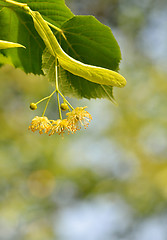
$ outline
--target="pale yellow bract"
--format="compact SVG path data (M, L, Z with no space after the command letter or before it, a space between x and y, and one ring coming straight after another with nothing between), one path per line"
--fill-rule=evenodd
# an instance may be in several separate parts
M0 49L5 49L19 47L25 48L26 47L22 45L17 43L7 41L1 40L0 41Z

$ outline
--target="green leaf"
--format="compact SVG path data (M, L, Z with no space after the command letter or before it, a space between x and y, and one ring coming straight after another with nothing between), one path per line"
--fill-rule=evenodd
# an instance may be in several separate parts
M105 86L98 83L124 86L126 82L124 78L119 74L113 71L118 71L121 56L119 47L110 29L96 20L93 16L73 16L69 9L65 6L64 1L60 0L49 1L41 2L41 0L37 0L35 1L28 1L29 6L34 10L38 10L43 14L45 19L55 25L52 29L57 36L62 49L56 41L56 46L50 48L50 53L58 56L60 65L59 70L60 79L59 84L63 92L67 95L74 95L79 97L94 98L99 98L103 97L112 98L112 86ZM44 43L41 38L42 36L38 30L39 36L34 27L31 16L23 12L16 7L12 7L11 9L4 8L0 13L0 20L3 24L1 26L0 33L1 39L21 43L27 47L27 53L21 49L12 49L12 55L8 50L4 50L5 56L10 56L15 66L24 68L25 72L41 73L41 55L46 43L47 48L48 46L45 36L43 39ZM53 3L53 2L58 4L59 11L55 12L55 5L50 8L50 12L47 12L49 4ZM62 10L64 7L63 15L67 19L61 20L60 13L60 3ZM54 46L55 39L51 29L49 34L51 34L53 41L49 42ZM57 30L56 26L62 27L58 32L53 29ZM84 79L85 78L96 83L92 83ZM54 72L49 71L49 75L53 74ZM54 60L49 68L54 65ZM7 36L11 37L12 39L5 38ZM51 81L54 77L49 77ZM88 66L88 65L93 65L96 67ZM61 67L62 65L66 70ZM52 11L55 13L52 15ZM0 0L0 5L2 1ZM72 74L77 74L77 76Z
M119 46L112 33L110 28L102 24L93 17L91 16L75 16L62 25L62 29L65 37L58 33L56 35L64 51L74 58L85 63L110 69L116 71L119 69L119 63L121 59L121 54ZM60 82L62 90L67 96L77 96L81 98L84 97L89 99L92 98L107 98L111 100L113 99L113 88L110 86L106 86L89 82L80 77L74 75L66 71L60 67L59 73L60 75Z
M41 67L41 62L42 52L45 46L42 40L37 33L33 25L33 22L30 16L29 16L23 12L13 11L15 10L11 9L4 8L0 13L0 22L2 23L0 27L0 37L1 39L13 42L18 42L23 45L26 46L26 50L21 49L21 48L9 50L3 50L3 52L6 57L10 57L12 61L14 66L22 69L27 73L31 72L35 74L42 74Z
M7 57L10 56L13 63L15 67L19 67L23 69L27 73L42 74L41 68L42 60L42 53L45 47L45 45L35 29L31 16L25 13L15 6L14 7L10 4L4 3L0 0L0 4L8 6L8 8L4 7L0 12L0 39L9 41L14 42L18 42L25 46L26 46L26 50L20 49L22 48L17 49L7 50L3 50L3 54ZM44 17L48 21L59 27L67 20L73 16L72 12L69 9L65 4L63 0L50 0L52 1L44 0L46 1L41 0L31 1L25 0L27 1L17 1L27 3L34 10L38 10Z
M38 11L44 18L46 20L56 26L60 28L64 22L73 17L74 15L69 8L65 5L65 1L63 0L44 0L46 1L40 0L28 0L24 1L21 1L27 3L29 7L33 10Z
M5 49L10 48L21 47L25 48L26 47L20 44L11 42L5 41L0 40L0 49Z
M17 0L17 3L20 3L27 4L31 9L32 10L40 12L44 19L53 24L57 26L57 27L61 27L61 25L69 19L74 16L70 9L65 5L65 1L63 0L21 0ZM10 7L14 10L12 11L19 11L19 8L15 5L9 3L9 2L7 3L1 0L0 1L0 6L9 7Z
M103 65L104 67L109 66L110 69L117 69L118 67L121 56L119 47L110 29L97 21L94 17L86 16L78 16L71 19L66 23L62 26L64 37L60 36L60 41L65 50L72 55L80 60L84 59L89 64L93 62L97 64L97 66ZM61 89L65 95L70 96L84 97L89 99L92 98L100 98L105 97L111 99L113 98L112 87L99 84L91 83L80 77L76 76L66 71L61 67L59 69L59 84ZM55 81L55 77L53 76L52 71L54 68L51 71L50 67L54 65L55 58L45 52L43 59L44 64L43 67L46 74L47 72L50 81ZM92 26L95 25L97 29L95 36L89 30L87 34L88 25ZM106 39L110 39L103 46L102 44ZM106 62L105 54L109 56ZM123 86L126 82L123 77ZM78 22L81 18L81 23ZM92 50L92 48L94 52L93 56ZM61 65L60 58L58 57ZM80 56L78 53L80 50ZM50 63L47 65L47 61ZM97 27L99 24L100 28ZM88 71L88 68L85 69Z
M61 67L75 75L76 75L94 83L113 86L121 87L125 87L126 81L123 76L116 72L108 69L90 65L82 63L83 62L78 61L66 54L60 46L56 38L51 30L45 21L40 14L41 13L30 11L30 13L33 18L34 24L36 29L43 40L51 55L55 56L58 60Z
M58 34L59 36L58 38L64 51L74 58L85 63L110 69L115 71L119 69L119 63L121 59L121 54L119 46L112 33L110 28L102 24L93 17L91 16L75 16L62 25L62 29L65 36L65 39L62 35ZM70 96L70 93L75 96L89 98L107 98L111 100L113 99L113 88L110 86L106 86L98 84L91 83L88 81L84 81L84 79L73 75L61 68L59 72L61 81L60 81L64 94Z
M98 21L95 17L91 16L75 16L64 23L61 27L66 38L66 39L58 33L61 45L64 51L74 58L87 64L90 64L96 66L102 67L116 71L119 69L119 65L121 58L121 54L119 46L115 38L112 33L111 29Z

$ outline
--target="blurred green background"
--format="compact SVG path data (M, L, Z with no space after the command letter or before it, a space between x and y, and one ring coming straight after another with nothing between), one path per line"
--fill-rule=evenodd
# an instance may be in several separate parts
M83 106L87 105L93 119L88 129L79 131L73 135L66 135L63 140L60 136L51 136L35 134L27 130L33 116L41 114L44 106L41 104L36 112L29 110L29 103L37 101L51 92L52 88L43 76L26 75L20 70L7 65L0 68L0 123L1 127L0 138L0 240L142 240L167 240L167 112L166 108L167 98L167 83L166 79L167 71L167 1L143 0L67 0L67 4L75 14L91 14L103 23L110 26L120 46L122 53L122 61L120 65L120 72L127 80L127 86L122 89L114 89L116 101L120 104L116 106L106 100L82 100L70 99L74 106ZM56 118L57 112L55 101L52 100L46 114L51 118Z

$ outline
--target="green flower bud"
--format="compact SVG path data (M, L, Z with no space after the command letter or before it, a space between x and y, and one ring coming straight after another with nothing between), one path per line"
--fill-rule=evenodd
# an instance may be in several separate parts
M36 110L37 108L37 104L33 103L30 104L30 109L32 110Z
M68 103L62 103L61 106L61 110L65 111L69 109L68 105L66 104Z

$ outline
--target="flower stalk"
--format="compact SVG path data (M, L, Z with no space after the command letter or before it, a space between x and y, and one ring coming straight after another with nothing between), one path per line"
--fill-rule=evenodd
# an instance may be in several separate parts
M60 91L59 88L59 76L58 72L59 60L56 53L53 51L55 50L53 46L52 47L45 45L51 47L49 48L51 52L55 58L55 89L49 96L45 97L37 102L35 106L45 100L47 100L43 113L41 117L36 116L32 121L31 126L28 128L34 132L38 130L40 134L45 133L50 135L48 136L50 136L56 133L60 135L62 135L66 132L71 133L75 133L78 129L79 131L83 125L85 129L89 124L89 123L92 118L90 114L86 111L85 110L86 107L78 107L74 109L73 107ZM59 119L55 120L49 120L45 115L46 110L48 106L50 100L54 93L56 93L59 115ZM32 15L36 24L36 28L41 27L42 24L46 24L45 21L41 20L41 19L40 15L36 16L32 11ZM66 114L67 118L63 119L62 114L62 110L65 111L69 111ZM63 100L63 103L60 102L60 95ZM35 110L37 108L33 107L31 109Z
M60 91L59 89L58 82L58 62L56 58L55 75L55 90L48 96L43 98L37 102L36 103L32 103L31 102L30 107L33 111L37 109L37 105L45 100L47 100L43 113L41 117L37 116L33 119L30 126L29 125L29 130L32 130L33 132L37 131L41 134L45 133L49 135L50 136L54 134L63 135L65 132L72 133L72 134L81 129L81 127L87 128L92 117L85 109L88 107L78 107L74 109L73 107ZM49 120L45 115L46 110L51 99L51 98L56 92L58 106L59 114L59 119L55 120ZM62 117L62 110L64 111L68 111L66 114L67 117L64 120ZM62 98L64 103L60 103L60 95Z

